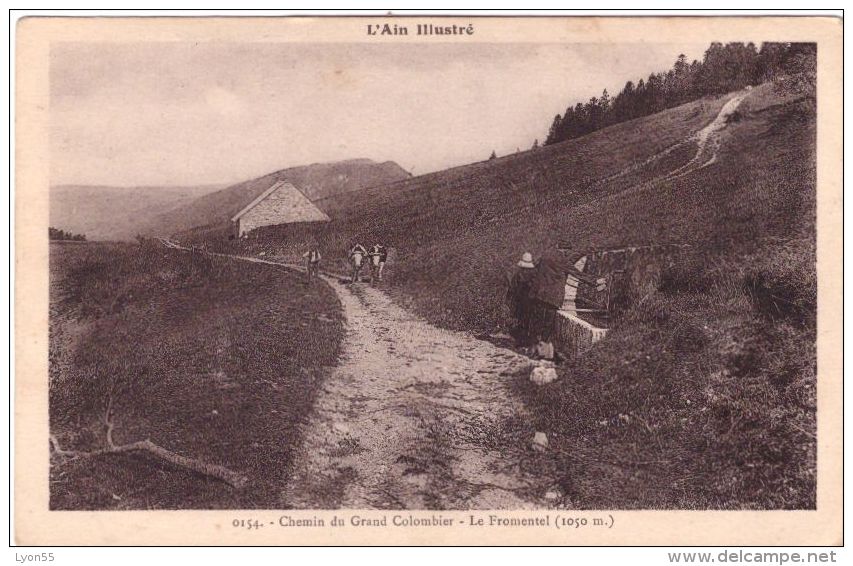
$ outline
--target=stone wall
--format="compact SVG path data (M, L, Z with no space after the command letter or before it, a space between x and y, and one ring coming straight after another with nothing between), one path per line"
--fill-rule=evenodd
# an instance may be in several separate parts
M609 275L610 288L604 293L599 293L591 286L581 286L578 295L578 301L595 304L607 302L611 315L624 310L656 291L659 285L663 270L681 260L683 255L690 247L682 244L662 244L656 245L633 246L618 249L602 250L590 253L584 271L593 275Z
M557 319L554 345L567 356L579 356L607 334L606 321L595 313L579 314L577 305L581 304L587 309L606 310L606 315L612 316L654 293L660 284L662 270L673 264L690 247L683 244L635 245L617 249L592 251L574 264L577 269L592 276L607 276L608 288L601 290L592 285L579 283L578 279L570 275L567 277L565 299Z
M329 217L319 209L292 184L284 183L260 202L238 219L238 229L240 235L263 226L274 225L297 222L328 221Z

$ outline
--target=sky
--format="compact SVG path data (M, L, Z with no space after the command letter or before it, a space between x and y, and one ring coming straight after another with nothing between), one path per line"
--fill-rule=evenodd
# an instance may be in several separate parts
M235 183L286 167L355 158L394 161L415 175L485 159L494 150L501 155L529 148L535 138L542 142L555 114L606 89L614 97L626 82L669 69L681 52L690 60L702 58L706 44L300 44L268 43L55 43L51 49L50 88L51 184L93 184L127 186L199 185Z

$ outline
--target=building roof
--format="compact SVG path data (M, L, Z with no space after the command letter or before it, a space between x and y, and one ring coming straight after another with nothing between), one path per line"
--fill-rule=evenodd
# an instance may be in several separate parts
M294 190L298 191L302 195L311 202L305 194L295 186L293 184L286 181L278 181L258 196L242 209L234 215L231 219L232 222L236 222L240 218L278 189L285 186L288 186Z

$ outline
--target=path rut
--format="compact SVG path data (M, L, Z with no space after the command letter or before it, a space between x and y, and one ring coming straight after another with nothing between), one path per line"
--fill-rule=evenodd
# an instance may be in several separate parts
M741 103L748 95L750 91L741 91L725 103L713 121L704 128L698 131L691 139L697 143L697 151L693 158L682 166L657 179L656 182L670 181L707 166L715 162L720 145L720 139L719 132L724 129L730 116L737 110Z
M405 311L379 290L365 284L347 285L327 276L326 281L337 291L347 317L348 327L341 364L325 382L314 409L288 486L283 495L283 506L298 508L464 509L515 509L548 507L543 497L551 483L549 479L521 468L533 432L527 427L523 408L506 387L512 373L530 366L530 359L461 333L440 329Z

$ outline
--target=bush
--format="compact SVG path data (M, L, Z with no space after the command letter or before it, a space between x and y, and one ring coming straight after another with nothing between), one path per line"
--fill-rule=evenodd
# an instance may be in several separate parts
M799 326L815 328L816 322L817 291L816 282L816 267L814 241L796 240L787 243L774 254L761 261L749 269L744 279L744 287L755 307L764 316L772 320L783 319Z

